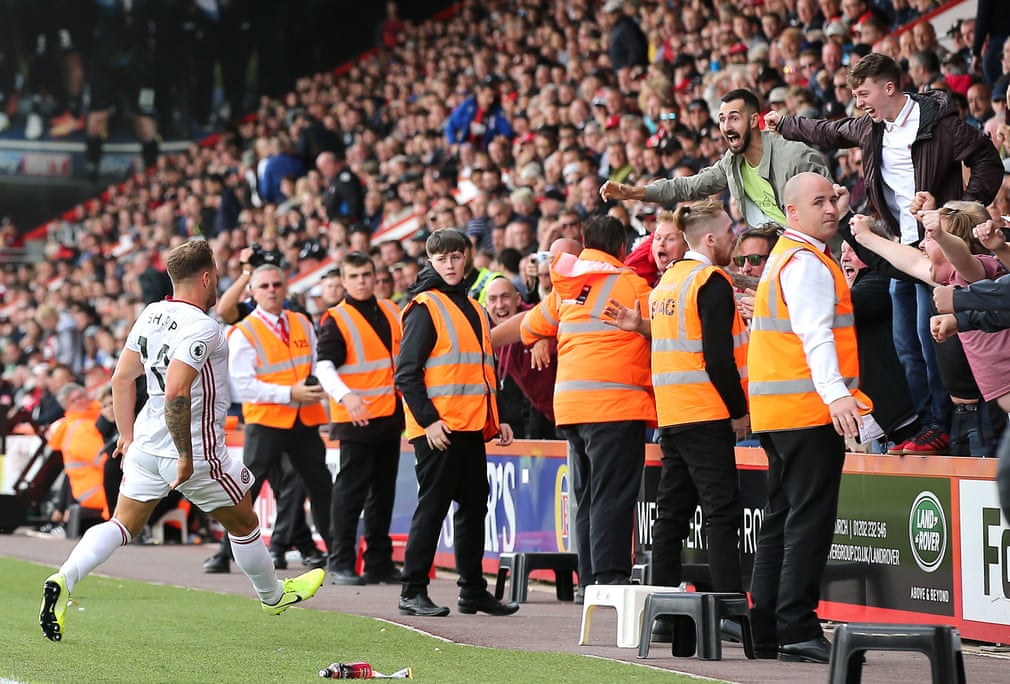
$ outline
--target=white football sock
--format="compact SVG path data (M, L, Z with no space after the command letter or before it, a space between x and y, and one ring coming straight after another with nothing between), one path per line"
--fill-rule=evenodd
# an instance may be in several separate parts
M132 537L126 527L118 520L113 518L88 529L59 570L66 578L66 589L68 594L72 593L74 586L89 573L108 559L119 546L128 544L132 541Z
M283 594L283 586L276 574L271 557L261 538L261 531L258 527L248 535L240 537L229 534L233 556L238 566L250 579L262 602L271 605L276 604Z

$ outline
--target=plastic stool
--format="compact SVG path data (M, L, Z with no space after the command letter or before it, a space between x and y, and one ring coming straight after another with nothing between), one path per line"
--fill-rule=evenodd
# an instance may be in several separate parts
M750 628L749 609L746 595L737 593L699 592L664 592L647 596L643 611L643 626L639 643L638 658L647 658L650 648L653 622L660 617L673 617L674 638L671 655L688 658L696 652L699 658L705 660L721 660L722 654L721 622L723 618L734 619L741 623L744 650L748 659L755 658Z
M960 635L957 629L951 626L925 625L904 625L852 623L839 625L835 630L828 678L829 684L856 684L861 681L863 659L857 656L868 650L891 651L918 651L924 653L930 660L933 684L964 684L966 680Z
M495 598L502 599L507 575L511 578L509 597L511 602L523 603L527 601L529 576L531 571L541 569L549 569L554 571L556 596L559 601L574 601L574 585L573 576L578 572L578 554L569 552L519 552L500 554L495 591Z
M587 644L593 610L599 605L611 606L617 610L617 646L623 648L634 648L638 646L642 625L643 609L648 596L656 593L674 591L668 587L657 587L645 585L629 584L625 585L591 585L586 588L580 632L579 645Z
M151 540L156 544L165 544L165 527L166 523L173 522L177 524L181 531L181 543L185 544L188 540L188 512L179 506L165 513L157 522L151 524L150 528Z

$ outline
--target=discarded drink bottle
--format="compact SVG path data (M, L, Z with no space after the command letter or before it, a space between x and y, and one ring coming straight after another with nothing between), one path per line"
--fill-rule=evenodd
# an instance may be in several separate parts
M320 677L335 679L413 679L412 668L404 668L391 674L385 674L374 671L369 663L363 662L355 663L333 663L325 669L319 672Z
M369 679L373 678L373 671L371 665L366 662L355 662L353 663L333 663L323 670L319 672L320 677L334 679Z

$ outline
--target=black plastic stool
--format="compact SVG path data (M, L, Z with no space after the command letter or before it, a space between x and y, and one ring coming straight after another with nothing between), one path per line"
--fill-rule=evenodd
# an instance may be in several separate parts
M857 656L868 650L889 651L920 651L930 659L933 684L964 684L966 680L960 636L956 628L944 625L903 625L851 623L839 625L835 630L828 678L829 684L856 684L861 681L863 659Z
M529 575L531 571L541 569L550 569L554 571L557 600L574 601L574 587L573 576L578 570L578 554L568 552L519 552L500 554L495 591L495 599L503 598L506 576L509 575L511 579L509 601L523 603L527 601Z
M668 617L673 624L673 635L672 656L689 657L697 651L698 658L706 660L721 660L722 654L720 621L724 618L737 620L741 625L744 652L748 659L754 659L755 655L750 627L749 608L746 595L737 593L705 592L673 592L651 594L646 599L643 611L643 619L638 657L647 658L650 648L653 622L660 617Z

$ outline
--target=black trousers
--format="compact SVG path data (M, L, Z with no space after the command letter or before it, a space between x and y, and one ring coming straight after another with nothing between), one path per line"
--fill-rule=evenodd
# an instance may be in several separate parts
M759 436L768 458L768 498L754 562L751 590L753 605L751 620L754 640L762 644L783 644L800 642L818 637L823 633L815 612L820 596L820 585L833 536L844 457L844 439L829 425L812 428L764 433Z
M453 537L460 595L478 595L486 591L487 583L482 574L482 561L484 550L484 528L489 490L485 444L481 432L455 432L450 435L450 446L444 451L430 449L424 436L411 440L416 456L415 470L418 483L418 501L411 523L405 554L402 595L408 598L425 592L443 521L453 500L459 504L453 519Z
M605 583L630 577L633 549L634 513L644 467L645 451L645 421L620 421L569 425L561 428L572 451L572 484L576 499L576 534L579 558L579 584L585 586L594 583Z
M400 452L400 441L398 435L384 441L375 443L365 443L342 440L340 444L340 469L334 481L332 492L331 523L333 546L330 561L330 569L353 570L356 558L356 540L359 517L364 509L364 535L367 547L364 554L365 570L371 573L385 573L393 569L392 548L389 532L394 504Z
M251 500L255 502L264 481L283 455L287 455L294 470L300 477L308 493L314 523L326 546L327 552L331 549L330 515L332 487L332 476L325 462L325 445L316 426L306 426L297 420L292 428L277 428L256 424L246 424L244 431L244 443L243 460L256 479L250 491ZM230 556L230 544L227 534L222 541L219 553Z
M317 549L307 522L304 507L306 496L306 491L301 479L291 463L291 459L285 455L276 459L267 476L274 494L276 505L276 514L269 546L271 553L275 555L282 555L290 548L294 547L303 553Z
M704 517L708 556L713 592L743 592L738 541L738 534L742 513L735 457L735 436L728 420L702 423L661 437L662 469L657 494L658 515L652 531L652 583L659 586L676 586L682 582L681 553L684 541L691 532L689 524L700 501Z

